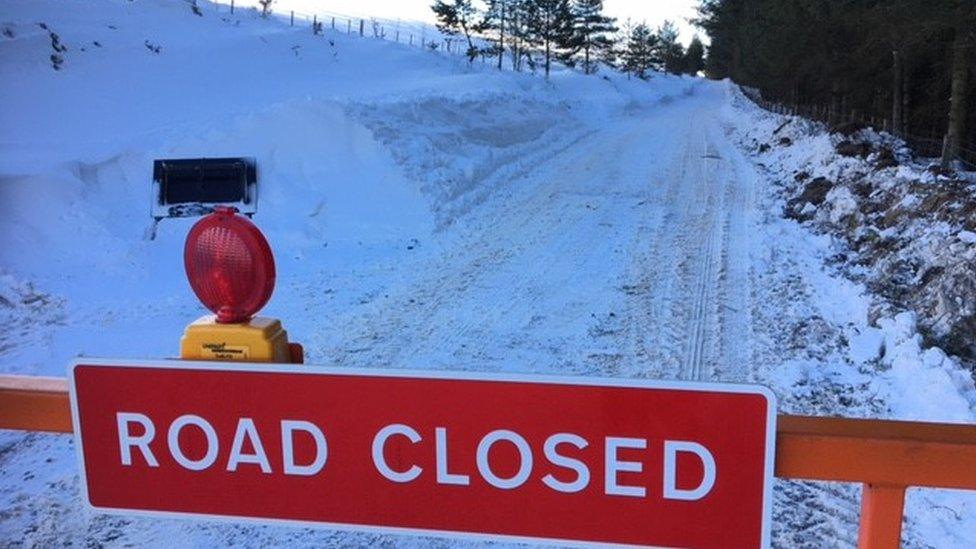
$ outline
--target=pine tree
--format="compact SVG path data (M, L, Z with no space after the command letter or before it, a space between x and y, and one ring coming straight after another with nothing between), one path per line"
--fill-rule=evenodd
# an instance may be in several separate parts
M487 55L497 56L497 67L501 71L506 47L506 32L512 16L511 4L515 4L510 0L487 0L486 8L482 19L476 28L477 32L488 36L490 40L494 42L492 48L484 50Z
M612 50L613 44L612 40L608 35L616 32L615 19L603 15L603 0L576 0L571 7L573 22L573 33L571 41L576 53L581 51L583 55L583 65L584 73L591 74L596 70L595 58L602 57L606 50Z
M627 18L616 30L612 35L608 37L609 42L608 47L598 53L599 60L609 66L620 70L624 70L623 63L623 58L632 29L633 30L634 24L630 18Z
M663 65L664 70L673 74L679 74L683 72L684 48L678 40L678 31L673 22L666 20L658 30L657 35L658 42L657 49L658 57Z
M942 156L942 165L947 167L959 156L967 117L966 113L969 93L968 86L970 67L970 60L973 56L974 42L974 32L972 28L964 29L959 27L955 32L952 50L950 97L950 105L947 128Z
M646 79L648 71L652 70L659 62L657 55L658 47L657 37L644 22L633 26L627 39L626 48L622 55L622 64L625 71L642 79Z
M530 42L543 49L545 75L548 80L551 70L551 62L553 57L570 47L572 43L572 15L569 8L569 0L531 0L527 2L528 12L528 34Z
M704 57L705 53L703 44L699 38L695 35L685 52L684 59L682 63L684 72L690 75L698 75L704 68Z
M507 47L511 58L512 70L521 71L524 59L529 56L529 49L531 45L529 25L531 12L530 5L533 0L503 0L504 10L504 35L507 43L501 45L502 55ZM499 10L496 24L501 27L501 11Z
M473 43L472 32L477 23L478 12L471 0L436 0L431 7L437 19L437 29L451 36L461 35L466 39L468 47L466 54L471 63L477 56L479 51Z

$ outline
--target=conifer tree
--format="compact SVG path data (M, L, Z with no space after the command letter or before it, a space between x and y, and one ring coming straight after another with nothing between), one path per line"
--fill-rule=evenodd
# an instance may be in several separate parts
M596 70L596 58L602 57L604 52L613 47L613 42L609 35L617 31L614 18L603 15L603 0L576 0L571 6L573 22L573 31L571 42L575 53L582 52L584 73L591 74Z
M504 30L507 43L501 49L508 49L511 59L512 69L516 71L522 70L524 60L530 55L531 44L529 23L531 16L531 3L535 0L504 0L505 11Z
M484 53L497 57L497 68L501 71L506 47L506 33L510 24L509 20L512 16L510 5L515 3L510 0L487 0L485 12L481 21L476 28L477 32L487 35L495 44Z
M528 29L531 42L542 49L544 61L545 77L549 79L552 58L571 47L573 34L572 15L569 6L569 0L529 0L528 5Z
M698 75L704 68L704 60L705 52L703 42L695 35L685 52L683 63L683 70L686 74L693 75Z
M437 19L437 27L440 31L452 36L460 35L464 37L468 47L466 53L470 63L477 57L479 50L475 47L472 36L472 32L477 23L478 12L471 0L436 0L431 7Z
M616 30L613 34L608 37L609 42L608 47L598 52L599 60L605 64L620 70L624 70L623 63L623 59L631 32L635 23L628 17Z
M648 72L654 68L659 62L657 55L658 48L657 37L651 30L646 23L642 22L632 28L627 39L626 48L622 55L622 64L625 71L642 79L646 79Z
M679 74L684 72L683 62L685 54L683 46L678 40L678 31L673 22L666 20L657 31L657 57L663 65L663 69L667 72L674 74Z

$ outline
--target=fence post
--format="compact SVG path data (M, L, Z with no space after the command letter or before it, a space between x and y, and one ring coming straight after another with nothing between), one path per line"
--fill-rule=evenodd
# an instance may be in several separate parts
M294 27L294 10L291 10L290 15L290 26Z
M905 487L865 484L862 496L861 514L858 545L859 549L896 549L900 547L900 543L905 495Z
M332 17L331 20L331 27L334 31L335 29L335 17Z
M412 46L413 44L413 36L414 35L410 34L409 41L409 45Z
M351 19L349 20L347 20L347 34L351 34Z
M396 36L395 40L398 44L399 42L399 30L397 30L395 34Z
M316 34L317 20L317 14L313 14L313 19L312 24L313 34Z
M364 35L364 20L362 19L360 20L359 29L359 33L360 37L363 37Z
M234 12L234 0L231 0L230 7L230 13L233 14Z

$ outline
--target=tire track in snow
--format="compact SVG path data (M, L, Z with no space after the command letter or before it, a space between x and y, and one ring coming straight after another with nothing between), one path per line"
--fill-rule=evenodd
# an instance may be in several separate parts
M654 217L653 229L645 221L636 242L632 268L623 289L630 295L628 338L637 358L658 377L692 380L711 380L715 371L726 371L730 362L724 354L730 340L723 334L744 332L740 326L732 326L720 301L730 300L740 305L749 301L750 283L748 277L740 276L730 279L725 276L729 263L746 266L744 240L748 238L744 216L749 210L750 194L733 175L719 151L726 146L709 109L698 108L684 113L671 135L681 137L674 141L671 160L661 172L667 180L667 188L649 207L664 214ZM733 360L740 361L741 352L735 352ZM737 316L730 321L735 324L743 320ZM745 342L731 342L741 347Z
M637 242L630 276L641 281L628 287L639 288L629 312L633 317L630 333L640 354L648 358L645 363L649 377L668 378L680 377L688 348L684 340L687 333L688 276L687 267L691 256L685 253L696 238L695 231L688 231L698 198L699 180L688 168L694 169L692 142L698 138L693 126L694 117L680 117L669 136L675 144L668 151L672 156L662 171L644 175L650 180L664 179L666 192L649 198L644 208L655 213L657 222L646 237L650 242Z
M711 318L709 313L715 284L714 270L716 251L716 246L721 246L722 242L716 224L716 210L714 194L710 193L706 200L708 205L699 228L704 234L704 241L698 251L697 261L692 260L698 275L689 274L696 277L693 300L686 331L686 343L680 377L685 380L701 380L706 378L703 367L706 346L711 330ZM702 177L699 182L703 187L708 178Z

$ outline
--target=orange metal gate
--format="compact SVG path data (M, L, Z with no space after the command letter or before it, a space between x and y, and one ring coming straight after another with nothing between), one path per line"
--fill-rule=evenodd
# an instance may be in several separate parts
M775 474L779 478L860 483L864 485L858 546L863 549L897 548L900 542L905 494L907 487L922 487L976 490L976 425L956 425L913 422L779 415L777 428ZM0 429L11 429L65 433L73 432L66 379L25 376L0 376Z

